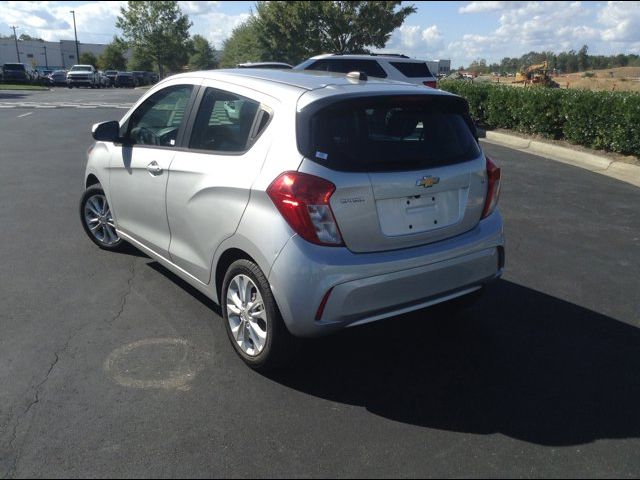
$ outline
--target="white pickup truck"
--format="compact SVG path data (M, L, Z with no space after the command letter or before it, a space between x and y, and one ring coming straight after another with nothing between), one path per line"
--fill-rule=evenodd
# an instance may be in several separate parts
M67 74L67 84L68 88L72 88L74 86L86 86L92 88L100 88L100 80L98 72L92 65L74 65Z

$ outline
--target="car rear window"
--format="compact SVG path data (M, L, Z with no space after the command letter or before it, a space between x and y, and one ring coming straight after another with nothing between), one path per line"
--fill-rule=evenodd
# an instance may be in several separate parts
M378 172L383 171L414 170L460 163L477 158L481 152L472 132L466 101L458 97L440 96L414 96L405 95L393 97L375 97L343 101L332 104L308 116L302 114L298 124L298 142L301 153L314 161L334 170Z
M75 67L72 67L71 71L85 71L89 72L91 71L91 67L87 66L78 67L74 66Z
M22 64L3 64L3 69L7 71L25 71L25 66Z
M347 73L355 71L365 72L369 76L381 78L386 78L387 74L376 60L352 59L344 59L333 58L329 59L319 59L304 70L324 71L340 73Z
M391 65L399 71L405 76L409 78L418 78L431 77L433 76L425 62L390 62Z

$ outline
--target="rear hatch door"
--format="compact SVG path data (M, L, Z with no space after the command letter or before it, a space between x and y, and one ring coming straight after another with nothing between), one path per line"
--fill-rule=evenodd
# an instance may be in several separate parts
M329 201L346 246L354 252L374 252L422 245L458 235L471 229L479 222L486 192L486 175L485 160L468 123L466 102L459 97L439 95L407 95L403 96L381 96L339 101L324 107L309 117L309 136L304 160L299 170L331 180L337 188Z

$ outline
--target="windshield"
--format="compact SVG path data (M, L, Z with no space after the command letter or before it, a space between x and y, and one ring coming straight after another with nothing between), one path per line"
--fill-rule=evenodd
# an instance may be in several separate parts
M25 66L22 64L4 64L2 69L9 71L25 71Z
M465 101L456 96L419 96L375 97L338 102L319 111L310 118L306 151L300 151L307 157L332 169L346 171L378 171L411 170L442 166L471 160L480 156L480 150L471 130Z
M91 71L91 67L89 66L76 66L72 67L71 71L86 71L90 72Z

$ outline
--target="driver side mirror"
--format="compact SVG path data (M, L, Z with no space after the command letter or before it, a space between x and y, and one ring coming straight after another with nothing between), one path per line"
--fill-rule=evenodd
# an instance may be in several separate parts
M92 135L95 140L109 142L117 142L119 139L119 133L120 127L118 121L109 121L101 123L94 124L92 128Z

